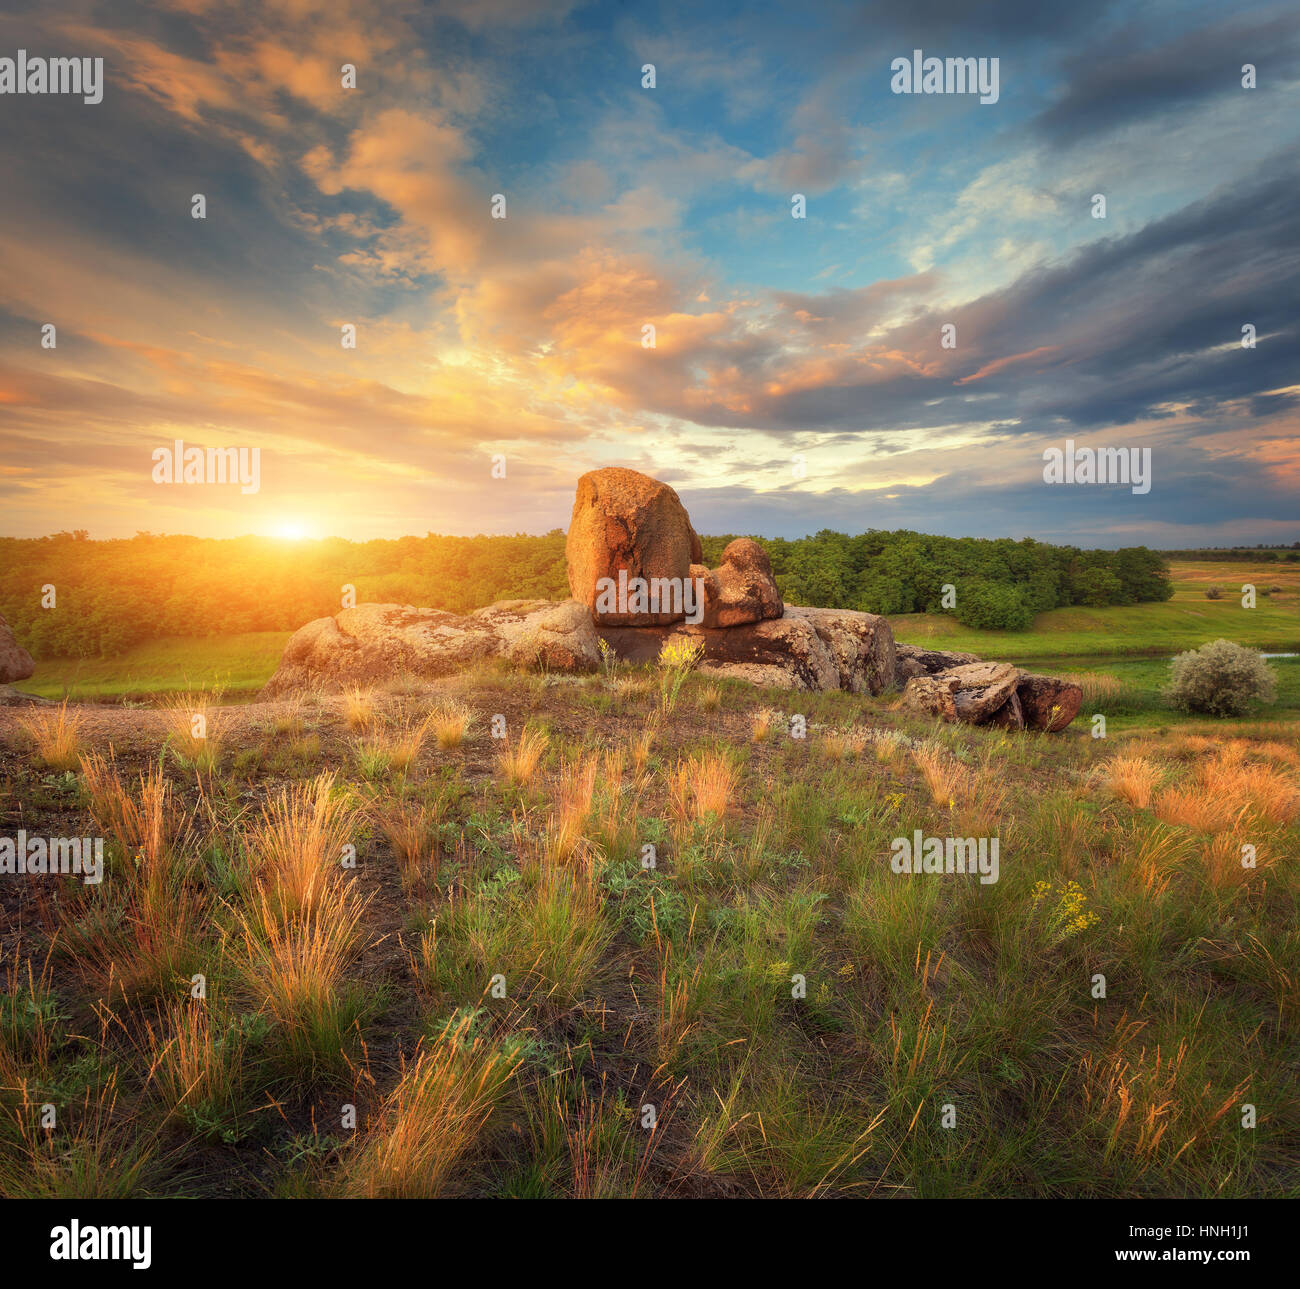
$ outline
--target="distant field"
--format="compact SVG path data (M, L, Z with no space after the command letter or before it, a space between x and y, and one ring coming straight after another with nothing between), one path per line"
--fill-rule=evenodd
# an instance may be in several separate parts
M40 661L34 676L20 686L25 691L49 698L69 696L75 700L132 699L195 688L223 687L228 697L248 696L260 689L273 674L291 632L263 632L219 637L163 639L136 646L117 658Z
M1265 651L1282 652L1300 650L1300 565L1233 563L1173 563L1175 595L1171 602L1100 608L1068 607L1039 614L1030 632L972 631L945 615L900 615L890 618L896 636L902 641L970 652L1015 662L1077 657L1170 655L1223 637ZM1275 585L1283 588L1279 594L1258 597L1254 610L1241 607L1241 587L1250 582L1259 590ZM1217 584L1224 594L1220 600L1205 599L1205 589Z

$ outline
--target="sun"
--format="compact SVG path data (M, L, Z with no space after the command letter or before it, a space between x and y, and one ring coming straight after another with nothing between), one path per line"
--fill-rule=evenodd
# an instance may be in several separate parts
M300 540L307 535L304 526L294 522L287 522L280 525L276 533L282 539L295 541Z

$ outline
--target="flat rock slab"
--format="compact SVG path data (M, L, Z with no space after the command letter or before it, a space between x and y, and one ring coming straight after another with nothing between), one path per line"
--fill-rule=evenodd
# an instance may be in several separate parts
M967 652L933 650L898 642L896 646L897 662L897 684L904 687L909 679L925 675L931 675L960 666L981 661L978 656Z
M598 633L623 660L635 663L655 662L665 645L704 646L698 670L767 687L800 690L838 690L877 694L893 683L895 662L892 632L886 619L866 613L789 606L783 617L720 629L682 623L664 627L598 627Z
M597 630L591 613L585 605L575 600L559 602L521 600L500 602L474 612L472 618L492 629L498 635L500 656L521 666L538 666L557 670L578 672L594 670L600 663Z
M41 706L58 706L54 701L23 693L7 685L0 685L0 707Z
M497 655L501 640L490 626L474 619L436 610L391 604L362 604L333 616L314 620L295 633L287 644L279 668L263 690L264 698L301 689L375 683L406 674L430 678L452 674L478 661Z

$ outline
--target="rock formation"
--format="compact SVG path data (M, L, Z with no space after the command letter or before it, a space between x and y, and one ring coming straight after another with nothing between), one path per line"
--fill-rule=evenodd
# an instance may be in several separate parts
M0 616L0 684L27 679L34 673L34 662L30 654L19 646L3 616Z
M708 570L687 512L673 489L634 470L609 468L581 476L565 550L572 599L561 602L520 600L497 603L466 616L396 604L365 604L308 624L293 636L265 693L269 697L303 687L369 683L405 675L437 679L481 660L500 658L520 666L586 672L599 666L602 643L620 659L631 663L655 662L666 645L700 646L700 671L774 688L875 694L901 687L901 706L942 719L1012 729L1061 730L1076 716L1083 696L1079 686L964 653L896 645L888 620L871 613L784 605L765 548L750 538L738 538L726 546L718 569Z
M699 539L676 492L667 485L627 468L605 468L582 475L579 480L566 545L569 586L574 599L586 605L599 623L607 625L653 625L683 620L685 608L662 608L657 612L634 608L611 608L601 599L602 591L619 585L621 573L625 585L636 579L674 582L680 597L693 565L702 565L703 555Z
M1022 673L1012 665L976 661L905 679L900 666L900 683L904 684L902 702L905 707L947 720L1013 729L1031 729L1054 732L1065 728L1076 716L1082 703L1082 689L1078 684L1030 673Z
M702 580L704 588L702 625L706 627L726 628L783 617L784 604L772 573L770 558L764 548L751 538L737 538L723 550L722 562L717 570L710 571L699 565L691 565L691 578Z
M703 645L703 654L697 670L768 687L813 691L841 689L856 693L878 694L895 683L894 641L887 622L876 615L840 610L789 607L783 617L721 629L680 623L666 628L598 627L599 634L623 661L653 662L666 644Z

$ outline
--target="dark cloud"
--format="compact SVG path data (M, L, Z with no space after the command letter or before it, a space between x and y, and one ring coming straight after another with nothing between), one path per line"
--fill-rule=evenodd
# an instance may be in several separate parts
M954 471L924 486L896 486L869 492L857 491L862 479L846 478L844 487L814 494L794 484L777 492L756 492L739 488L700 490L676 485L700 532L796 537L825 528L854 533L869 529L907 529L946 536L1020 537L1100 548L1145 544L1174 548L1212 542L1291 541L1300 535L1300 509L1293 491L1280 484L1262 463L1246 458L1224 460L1193 449L1164 450L1158 446L1152 451L1152 491L1141 496L1120 485L1086 486L1050 485L1041 481L1042 457L1039 448L1025 451L1026 482L980 483Z
M1113 0L1097 0L1090 4L1053 3L1042 0L985 0L978 4L965 0L878 0L859 9L860 21L874 30L882 27L933 43L940 39L954 37L995 39L1003 44L1060 36L1087 27L1095 27L1114 6ZM979 53L996 54L995 48Z
M992 421L1029 425L1051 419L1081 428L1161 417L1174 404L1210 416L1228 402L1257 399L1296 380L1297 324L1293 304L1300 296L1300 209L1294 201L1297 151L1289 150L1266 159L1251 182L1216 194L1129 235L1093 243L1062 264L1034 270L1006 288L952 310L927 310L805 388L754 397L747 423L780 433L819 430L892 430ZM810 335L868 318L879 299L867 292L777 296L783 319L802 312ZM786 383L799 359L750 335L707 356L707 366L733 365ZM693 419L704 424L735 424L731 407L694 408ZM958 329L956 352L940 350L940 328L949 321ZM1253 351L1241 347L1242 325L1254 325L1259 343Z
M1054 145L1071 144L1199 100L1231 94L1265 94L1288 78L1300 61L1300 28L1293 9L1252 17L1235 17L1156 45L1130 24L1064 59L1064 89L1055 102L1035 119L1034 127ZM1246 90L1241 87L1241 68L1246 62L1256 65L1261 79L1259 89Z

